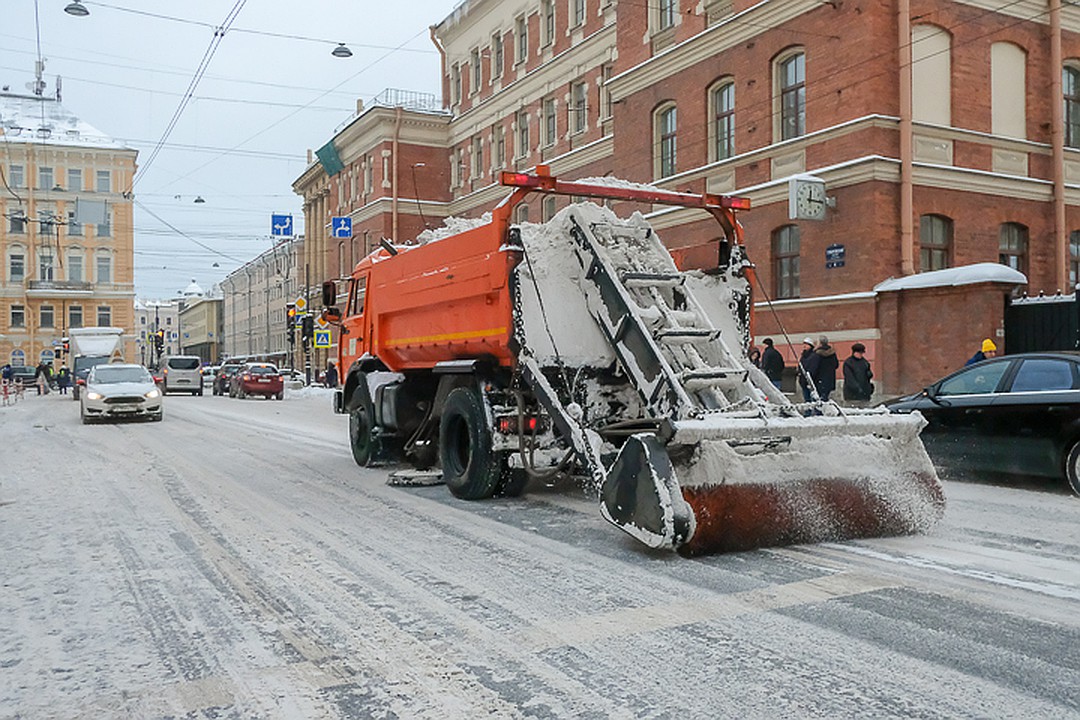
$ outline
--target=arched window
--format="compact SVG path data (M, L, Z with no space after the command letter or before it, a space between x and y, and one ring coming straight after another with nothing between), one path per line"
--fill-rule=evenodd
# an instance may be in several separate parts
M1066 65L1063 70L1064 119L1065 125L1065 145L1069 147L1080 148L1080 70L1076 66Z
M912 114L915 121L932 123L946 126L951 125L951 37L943 28L927 24L919 24L912 27Z
M993 134L1022 139L1026 139L1026 52L1015 44L1007 42L998 42L991 45L991 130Z
M55 358L55 354L53 350L49 349L43 349L40 354L40 361L50 365L52 364Z
M805 55L801 49L796 49L779 56L775 65L775 83L777 115L779 121L778 134L780 141L803 136L806 131L806 86Z
M654 171L657 178L669 177L675 174L677 166L677 112L675 104L667 104L659 108L654 114Z
M10 365L17 367L25 366L25 353L23 350L16 348L11 352Z
M709 130L711 142L710 162L727 159L735 155L734 133L735 129L735 84L732 79L728 78L722 80L713 86L709 93L710 116L712 120Z
M795 225L787 225L779 228L773 232L772 243L774 266L774 295L776 299L795 298L800 296L799 284L800 242L799 228Z
M1028 263L1028 228L1022 224L1009 222L1001 225L999 231L999 262L1003 264L1026 274Z
M98 283L112 283L112 255L107 251L98 251L95 260L95 281Z
M923 272L943 269L951 266L951 257L953 226L952 220L947 217L939 215L928 214L920 216L920 271Z
M1071 288L1075 288L1080 281L1080 230L1075 230L1070 233L1069 242L1069 282Z

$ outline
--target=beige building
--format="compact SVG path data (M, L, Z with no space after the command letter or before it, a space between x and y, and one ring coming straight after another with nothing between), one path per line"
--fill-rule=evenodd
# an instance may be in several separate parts
M60 104L59 92L54 96L0 92L0 144L3 148L0 189L0 260L0 361L15 364L33 364L54 359L54 349L71 327L110 326L125 328L125 357L135 359L133 257L133 211L130 191L138 152L112 139L77 118Z
M181 306L181 300L143 300L135 299L134 305L135 349L133 360L149 367L156 364L157 357L155 353L152 337L158 330L164 331L162 356L179 353L180 323L179 313Z
M283 367L302 365L301 355L297 351L295 364L286 335L286 303L293 302L299 295L303 286L303 236L285 240L229 274L221 283L223 332L220 359L246 357L269 360ZM295 348L299 351L300 345L298 336Z
M222 314L223 298L203 297L194 299L185 303L179 314L181 328L180 355L199 355L205 363L217 363L220 358L220 349L222 334Z

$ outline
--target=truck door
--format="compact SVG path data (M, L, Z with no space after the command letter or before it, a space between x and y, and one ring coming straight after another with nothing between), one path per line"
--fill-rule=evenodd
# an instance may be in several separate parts
M358 277L354 278L351 284L346 315L343 324L344 331L342 340L343 352L347 359L347 364L341 369L345 369L368 348L367 333L365 319L366 289L368 274L364 273Z

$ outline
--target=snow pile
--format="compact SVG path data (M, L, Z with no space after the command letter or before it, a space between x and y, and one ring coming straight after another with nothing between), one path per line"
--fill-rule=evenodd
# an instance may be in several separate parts
M650 184L637 183L619 178L607 176L600 177L591 177L578 179L573 181L575 183L585 184L613 188L654 192L662 191L662 189Z
M970 265L926 272L899 278L891 278L878 284L873 288L875 292L883 292L935 287L947 287L989 282L996 282L1026 285L1028 281L1023 273L998 263L978 263Z
M334 389L319 385L302 386L298 389L286 388L286 398L300 398L323 397L332 397L335 391Z
M417 242L421 244L438 241L491 223L492 216L490 212L486 212L478 218L460 218L452 216L446 218L442 227L424 230L417 237Z

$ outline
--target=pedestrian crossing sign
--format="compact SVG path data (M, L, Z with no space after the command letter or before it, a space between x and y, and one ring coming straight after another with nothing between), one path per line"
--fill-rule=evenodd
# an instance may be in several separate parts
M329 330L318 330L314 332L314 348L331 348L331 334Z

